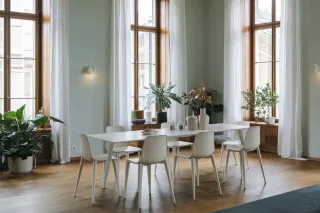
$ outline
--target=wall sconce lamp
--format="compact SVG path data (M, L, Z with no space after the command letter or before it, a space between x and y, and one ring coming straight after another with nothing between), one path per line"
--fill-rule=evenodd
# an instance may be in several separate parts
M97 72L95 66L87 66L83 68L82 73L85 74L93 74Z
M316 64L314 64L314 68L315 68L314 72L316 73L320 73L320 65Z

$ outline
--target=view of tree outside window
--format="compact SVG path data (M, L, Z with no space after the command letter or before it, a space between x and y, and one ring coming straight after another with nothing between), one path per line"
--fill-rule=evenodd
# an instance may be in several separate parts
M34 115L36 108L36 62L36 23L38 18L36 15L36 0L0 0L0 13L0 80L1 84L0 89L0 113L11 110L15 110L25 104L26 104L26 108L25 112L27 116ZM10 11L5 10L5 3L10 2ZM19 15L15 14L14 18L11 18L13 12L19 12ZM5 67L5 59L8 62ZM8 23L6 28L5 22ZM5 73L7 73L7 77L5 77ZM31 13L35 16L30 16ZM5 103L5 98L8 101Z
M281 0L254 0L254 21L253 30L254 42L253 40L254 62L255 66L253 67L254 71L254 79L253 79L255 88L260 87L264 87L268 82L272 87L273 91L277 92L279 95L279 72L280 50L280 6ZM276 116L278 119L278 105L274 113L273 111L273 116Z
M131 0L131 11L132 35L131 39L132 43L131 47L132 49L132 71L134 74L134 82L132 96L132 110L143 110L145 106L145 96L149 91L143 88L145 87L149 87L149 83L156 84L156 63L157 37L158 29L156 25L157 22L156 17L156 0ZM152 105L149 110L153 113L153 117L155 117L155 105Z

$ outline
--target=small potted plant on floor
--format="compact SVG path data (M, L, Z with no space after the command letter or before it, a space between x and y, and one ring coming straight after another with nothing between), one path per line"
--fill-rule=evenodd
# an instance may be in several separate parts
M35 154L39 154L41 151L41 141L47 141L52 143L51 139L50 134L44 134L37 128L47 123L51 120L55 122L64 123L60 120L50 116L43 116L40 118L32 120L33 119L25 119L24 111L26 106L24 105L16 111L10 111L0 115L0 157L4 155L8 158L8 165L10 173L27 173L32 170L33 156Z
M146 104L145 109L147 109L153 104L157 104L157 110L158 108L157 117L157 123L162 123L167 122L167 112L163 110L167 109L165 108L170 108L172 103L171 100L175 101L181 104L181 97L177 96L176 94L171 92L172 90L176 85L171 85L171 81L167 87L164 82L162 85L156 86L150 82L149 87L144 87L144 88L149 90L150 93L146 95Z

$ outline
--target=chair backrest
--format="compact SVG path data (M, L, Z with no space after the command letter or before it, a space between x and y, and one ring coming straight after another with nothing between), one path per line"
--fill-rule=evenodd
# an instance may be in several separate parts
M144 141L143 147L141 155L140 160L141 163L147 165L164 162L167 158L168 155L167 150L167 136L163 135L159 135L155 136L148 136Z
M246 133L243 131L240 132L240 137L242 140L244 144L244 149L247 150L251 151L257 149L260 145L260 127L258 126L254 126L247 129Z
M107 126L106 129L106 133L122 132L124 132L124 130L125 132L124 127L120 126ZM122 142L124 143L116 143L115 142L114 147L119 147L128 146L128 143L126 142ZM106 149L108 149L109 143L110 142L106 141L105 144Z
M88 161L93 161L92 155L91 152L90 146L87 135L83 134L80 134L80 156L84 159Z
M240 121L236 123L236 125L240 125L248 127L250 127L250 123L247 121ZM240 138L238 132L239 131L234 131L234 135L232 139L235 140L240 140ZM247 130L247 129L243 130L242 130L245 135Z
M195 139L192 151L192 157L199 158L204 158L208 157L213 154L215 149L214 140L214 133L212 132L199 132L195 137Z

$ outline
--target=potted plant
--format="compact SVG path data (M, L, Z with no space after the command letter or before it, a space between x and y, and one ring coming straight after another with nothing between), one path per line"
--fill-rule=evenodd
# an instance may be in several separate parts
M189 93L184 93L182 94L183 104L189 107L191 110L194 116L199 116L200 114L201 102L198 98L197 100L194 95L196 93L192 93L192 91L196 91L198 89L194 89ZM213 101L214 98L218 92L216 90L212 89L206 89L206 93L208 97L211 97L212 101L210 102L205 103L206 114L208 115L210 119L214 113L222 113L223 111L223 104L214 104ZM211 119L210 122L208 123L211 123Z
M214 97L217 93L217 91L212 89L206 89L205 85L201 80L200 85L200 89L195 89L191 90L188 94L183 92L182 97L183 101L184 100L183 104L189 106L193 113L193 116L199 116L199 128L202 129L207 129L208 124L209 124L211 115L214 113L219 113L223 111L223 105L221 104L213 104L213 99Z
M246 110L250 110L252 112L256 122L259 121L260 118L264 118L267 123L273 124L275 123L275 119L274 117L270 117L272 113L272 108L273 110L276 106L278 102L278 95L274 92L273 92L269 83L267 83L265 87L258 87L255 92L255 93L248 89L247 91L242 91L243 99L244 97L245 105L241 107Z
M41 133L37 127L41 126L45 124L51 120L55 122L64 123L60 120L50 116L44 116L40 118L34 120L30 119L25 119L24 113L25 105L24 105L16 111L10 111L0 115L0 156L4 155L8 157L8 165L10 173L29 173L32 169L33 155L41 153L41 146L40 141L47 141L52 143L51 139L50 134L45 134Z
M144 88L149 90L150 93L146 95L146 104L145 109L147 109L153 104L157 104L157 110L158 108L157 117L157 123L162 123L167 122L167 112L163 110L167 109L165 108L170 108L172 103L171 100L181 103L181 97L177 96L176 94L171 92L172 90L176 85L171 85L171 81L167 87L164 82L162 85L156 86L150 82L149 87L144 87Z

